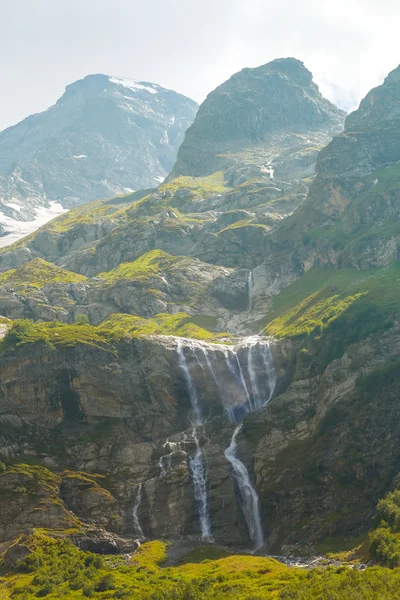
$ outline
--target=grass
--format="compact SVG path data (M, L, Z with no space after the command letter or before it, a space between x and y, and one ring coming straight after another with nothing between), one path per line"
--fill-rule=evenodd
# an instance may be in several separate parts
M130 558L122 556L100 556L80 550L59 533L38 529L14 540L30 553L11 570L0 559L1 578L0 596L2 600L20 599L27 600L43 597L53 600L62 597L71 599L96 598L124 598L131 600L342 600L400 600L400 594L400 512L400 491L396 490L379 502L377 517L378 527L371 533L369 543L364 537L345 539L326 538L324 551L330 550L328 557L343 561L344 565L337 567L321 567L308 570L288 567L272 558L233 554L223 549L210 546L190 549L173 567L164 567L168 551L168 543L159 540L144 543ZM372 558L388 566L375 565L363 571L348 567ZM92 483L85 473L70 475ZM35 468L21 465L16 467L31 473Z
M194 561L189 553L184 563L163 569L167 551L167 543L156 541L144 543L130 560L123 557L102 557L78 550L68 539L54 538L43 530L37 530L32 536L16 540L31 552L14 570L3 568L0 596L1 600L12 599L31 600L42 597L52 600L62 597L73 599L96 598L125 598L129 600L324 600L398 600L400 596L400 570L375 566L363 572L345 567L307 570L289 567L271 558L237 555L214 557L215 552L203 551L204 557L199 556L198 549L193 549Z
M196 317L190 317L185 313L170 314L162 313L150 319L146 319L134 316L121 314L115 314L106 319L97 329L101 331L109 332L119 338L128 335L135 337L145 335L172 335L210 341L228 337L226 333L213 333L201 327L195 323Z
M102 279L108 284L112 284L121 280L148 280L153 277L158 277L161 270L167 269L183 260L188 260L186 257L172 256L161 250L153 250L146 253L133 262L126 263L122 263L116 268L110 271L100 273L96 276Z
M217 233L218 236L228 231L235 230L237 230L247 228L256 228L261 229L265 231L269 231L269 227L265 225L257 223L252 223L250 219L250 221L245 220L241 220L226 227L221 230Z
M348 269L333 271L329 268L317 267L306 274L285 290L274 300L267 325L263 332L283 338L287 337L292 338L310 335L320 335L323 330L326 334L347 328L347 334L358 327L358 335L347 336L352 343L379 331L383 331L392 325L396 314L400 314L400 262L395 262L385 269L371 269L363 271Z
M192 198L205 198L210 195L227 193L231 189L224 185L224 175L222 171L218 171L206 177L199 177L181 176L176 178L165 184L161 185L158 189L159 193L171 192L174 194L181 189L189 189L192 193Z
M317 330L320 332L352 305L363 294L357 294L343 298L338 294L326 297L333 288L328 288L321 293L317 293L310 296L300 303L292 310L272 321L266 329L266 333L282 338L288 337L292 338L305 336Z
M17 269L12 269L0 274L0 286L5 284L17 287L31 287L40 288L47 284L54 283L77 283L86 281L86 277L82 275L69 271L63 269L40 258L35 258Z
M233 556L215 560L207 560L197 563L189 563L176 567L162 568L167 546L162 542L149 542L144 544L129 562L121 558L103 558L77 549L67 540L54 539L44 533L36 533L22 543L31 550L31 554L21 562L17 569L5 573L2 579L3 598L19 598L27 600L44 596L50 600L61 597L72 598L123 598L139 600L219 600L230 598L241 600L253 600L264 598L278 598L279 591L289 582L302 575L272 559L247 556Z
M41 322L35 323L29 320L15 320L0 344L0 351L5 351L27 344L42 343L54 348L59 346L72 347L78 344L87 345L115 352L115 344L124 339L153 335L171 335L211 341L220 341L228 336L227 334L211 332L195 324L190 316L185 313L178 313L173 315L161 313L150 319L124 314L113 314L99 325L95 326L83 322L71 324L56 322Z
M26 487L26 493L34 494L43 489L52 494L58 494L58 490L60 482L60 477L51 471L44 467L39 465L30 465L26 463L21 464L14 464L4 468L0 473L0 499L4 494L1 489L1 481L3 477L6 477L12 474L24 476L24 484Z

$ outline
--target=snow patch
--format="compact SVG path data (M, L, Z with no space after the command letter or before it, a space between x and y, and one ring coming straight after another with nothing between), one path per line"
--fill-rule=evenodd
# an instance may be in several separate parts
M17 204L12 202L7 202L9 203L4 203L4 205L18 211L19 212L21 212L21 206Z
M265 165L260 168L261 172L269 175L270 179L274 179L274 170L271 164L267 165Z
M7 216L0 212L0 224L3 225L8 234L0 238L0 248L8 246L20 239L34 232L49 221L63 213L68 212L59 202L51 201L48 207L40 207L36 209L34 219L29 221L17 221Z
M151 84L145 85L143 83L133 80L122 78L110 77L110 82L115 83L124 87L135 91L139 90L143 90L148 92L152 94L158 94L158 87L160 87L155 84Z

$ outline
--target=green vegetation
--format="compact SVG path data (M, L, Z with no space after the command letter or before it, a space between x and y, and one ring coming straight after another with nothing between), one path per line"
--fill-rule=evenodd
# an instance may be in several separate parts
M29 287L40 288L49 283L75 283L84 281L87 279L85 276L69 271L63 269L40 258L35 258L17 269L12 269L0 274L0 286L5 284L17 287Z
M122 263L116 268L110 271L101 273L97 276L103 279L107 284L112 284L123 279L132 280L144 280L148 281L150 278L160 276L160 271L165 270L177 263L188 260L186 257L172 256L161 250L153 250L146 253L133 262L127 263Z
M83 204L52 220L40 229L57 233L64 232L78 225L88 225L94 223L98 223L106 219L114 218L114 213L118 212L120 207L110 202L98 200L93 202ZM126 202L130 195L125 197L121 197L120 202Z
M4 351L21 345L41 342L52 347L62 346L69 347L79 344L89 345L107 350L114 351L114 344L125 338L154 335L172 335L210 341L228 337L224 333L217 334L213 333L196 325L191 317L184 313L172 314L160 314L150 319L124 314L113 314L98 326L94 326L83 322L71 324L56 322L41 322L35 323L29 320L15 320L0 344L0 351Z
M166 553L166 545L161 542L151 542L144 544L131 560L120 557L103 558L87 552L80 551L67 540L54 539L44 533L37 533L23 543L32 553L21 561L15 570L3 573L1 598L18 598L26 600L43 597L53 600L60 597L73 598L122 598L138 600L222 600L229 598L240 600L256 600L278 598L279 591L289 582L303 575L297 570L292 570L272 559L247 556L232 556L216 560L207 559L202 562L167 568L162 568Z
M271 322L267 328L267 332L278 337L291 337L291 338L308 335L316 330L320 332L352 305L362 294L358 294L342 298L337 294L328 296L335 291L333 288L327 288L321 293L317 293L312 295L299 304L291 311Z
M160 314L150 319L146 319L134 316L122 314L114 314L107 318L97 329L99 332L103 332L113 335L119 339L127 335L134 337L145 335L172 335L210 341L222 338L226 338L227 334L221 333L217 334L209 331L195 324L196 317L191 317L184 313L179 313L175 314Z
M399 384L400 380L400 357L393 357L393 358L390 362L383 364L367 374L359 376L356 381L356 385L366 396L372 396L386 387L392 386L394 384Z
M206 177L200 177L180 176L165 184L161 185L158 190L161 194L169 191L175 194L178 190L186 188L192 192L192 197L197 198L203 198L215 194L222 194L227 192L231 189L224 185L224 175L222 171L218 171Z
M3 567L0 592L1 600L19 599L26 600L43 597L53 600L58 598L81 599L125 598L131 600L327 600L398 600L400 596L400 569L390 569L377 566L361 571L344 566L306 570L288 567L271 558L237 555L219 557L220 550L213 548L196 548L174 567L163 567L168 549L166 544L160 541L146 542L130 559L123 556L103 557L79 550L67 539L54 538L44 531L38 530L28 538L21 537L15 541L26 548L29 553L13 570Z
M14 542L27 550L27 555L11 570L0 557L1 580L0 600L22 599L27 600L43 597L53 600L61 597L81 599L125 598L129 600L280 600L400 600L400 594L400 542L400 490L396 490L379 502L377 518L379 525L370 535L369 553L372 557L386 566L372 566L363 571L348 567L369 559L365 552L365 538L347 540L347 549L357 546L355 550L329 555L344 562L342 567L321 567L309 570L288 567L271 558L232 554L218 547L206 546L190 549L174 566L165 567L169 545L160 541L145 542L133 556L101 556L79 550L68 540L69 533L76 533L77 529L65 530L64 534L38 529L27 535L20 536ZM8 472L23 473L38 479L42 485L57 489L60 478L42 467L16 465L8 468ZM79 479L85 484L97 486L91 475L66 471L60 477ZM329 541L330 549L343 547L343 540Z
M74 346L78 343L103 348L107 348L113 340L111 335L107 335L103 332L98 332L97 328L88 324L68 324L57 322L43 322L35 323L30 320L15 320L0 344L0 351L3 351L26 344L30 344L40 342L53 347L58 346L64 346L69 347Z
M218 233L222 233L228 230L240 228L244 227L250 224L254 219L253 218L250 218L246 219L242 219L230 224L219 231Z
M282 591L279 596L280 600L400 600L400 570L391 571L381 567L374 567L362 572L345 567L318 569L307 572L295 582Z
M5 492L1 489L1 482L2 478L13 474L22 476L24 483L25 489L24 493L35 494L40 490L41 491L46 490L48 493L56 495L58 493L58 489L60 482L60 477L51 471L44 467L39 465L31 465L24 463L22 464L14 464L4 468L0 473L0 497L3 497Z
M382 564L391 567L400 567L400 489L396 489L384 498L380 500L377 506L377 511L376 520L378 524L377 528L370 534L370 552L371 556Z
M340 356L348 345L364 339L370 335L384 331L391 327L400 312L400 263L395 262L389 268L360 271L353 269L334 271L324 268L315 268L290 286L274 300L269 323L264 329L265 333L279 337L306 337L320 341L320 345L326 345L325 349L318 348L324 356L324 363Z
M218 232L217 235L220 235L227 231L236 230L247 228L255 228L260 229L264 231L268 231L270 228L267 226L263 224L258 223L254 223L250 221L244 220L231 224Z

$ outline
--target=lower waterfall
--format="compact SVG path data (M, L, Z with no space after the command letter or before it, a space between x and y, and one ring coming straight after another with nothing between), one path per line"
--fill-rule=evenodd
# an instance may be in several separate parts
M178 345L179 362L184 374L195 419L194 428L192 434L196 447L196 451L194 456L189 458L189 464L192 476L194 491L194 496L198 511L202 540L207 541L212 541L207 491L207 469L202 450L198 439L196 427L204 423L201 409L198 398L195 384L191 376L181 342L179 340ZM197 358L193 349L193 355Z
M136 497L132 512L133 522L135 533L139 539L145 539L145 537L139 521L138 512L142 497L142 483L139 483Z
M229 447L224 452L227 460L231 463L233 474L238 484L239 492L239 502L247 523L249 534L255 551L263 545L264 540L259 505L259 501L257 493L250 480L248 472L244 464L236 457L237 441L237 437L242 427L242 423L235 428Z
M249 271L248 280L248 310L251 311L253 307L253 274L251 270Z
M196 427L194 428L192 433L196 446L196 451L194 456L189 458L189 462L194 488L194 493L199 515L201 532L203 541L212 541L211 529L207 497L207 473L205 468L203 455L197 435Z
M244 514L254 551L264 545L264 539L258 494L251 482L247 468L237 456L237 438L242 428L241 422L234 430L230 444L224 453L226 458L232 466L232 472L238 486L239 496L239 504ZM235 359L239 367L240 377L246 396L246 403L245 410L241 412L242 422L246 413L256 411L269 402L274 392L276 384L276 377L270 345L268 341L261 344L257 340L268 384L268 390L262 389L259 384L255 367L255 358L254 353L256 346L253 340L249 340L247 355L247 365L251 388L251 400L244 378L239 358L235 352ZM227 413L231 421L237 422L237 414L228 409Z

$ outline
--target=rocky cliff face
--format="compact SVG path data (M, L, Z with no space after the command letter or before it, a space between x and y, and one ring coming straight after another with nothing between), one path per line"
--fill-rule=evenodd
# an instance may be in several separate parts
M340 268L349 267L363 270L370 268L387 266L398 258L399 178L399 116L398 105L400 96L399 67L390 73L383 84L369 93L361 103L359 109L349 115L346 119L344 132L333 139L319 154L316 166L317 177L312 184L308 197L297 211L281 224L269 241L265 266L260 267L254 278L260 277L264 301L267 295L275 294L316 265L325 264Z
M64 503L53 517L45 516L54 527L67 527L65 520L91 518L97 524L125 534L138 534L132 512L141 485L141 501L137 511L140 526L147 537L201 536L193 477L193 458L200 440L210 493L207 504L212 524L212 535L222 543L249 543L246 526L235 497L235 487L224 452L229 445L234 427L224 415L230 414L240 421L252 404L263 401L282 384L289 354L285 348L273 348L274 364L269 372L265 372L266 345L256 339L235 347L191 341L172 337L151 337L121 342L112 350L78 344L72 348L60 346L57 351L43 346L32 355L30 343L3 353L0 389L1 455L6 458L36 456L42 464L54 471L69 469L106 475L107 492L95 485L89 475L81 484L78 475L58 476L49 501L60 495ZM26 528L26 510L33 511L38 494L32 492L32 499L27 498L23 506L14 507L12 531L16 533ZM21 473L11 475L6 472L4 480L17 487L25 484ZM190 385L194 390L203 417L195 432L196 411ZM88 496L79 491L79 484L92 492ZM91 502L98 508L99 514L91 510ZM28 480L36 475L28 473L23 476ZM108 507L105 513L100 510L105 502ZM2 533L6 540L11 529Z
M23 235L35 229L65 209L96 199L114 196L138 189L155 187L164 179L173 165L185 132L195 116L197 104L184 96L151 83L134 81L103 75L90 75L68 86L63 96L47 111L30 117L0 133L0 221L4 233L15 231L15 235L4 239L2 245L14 241L19 229Z

